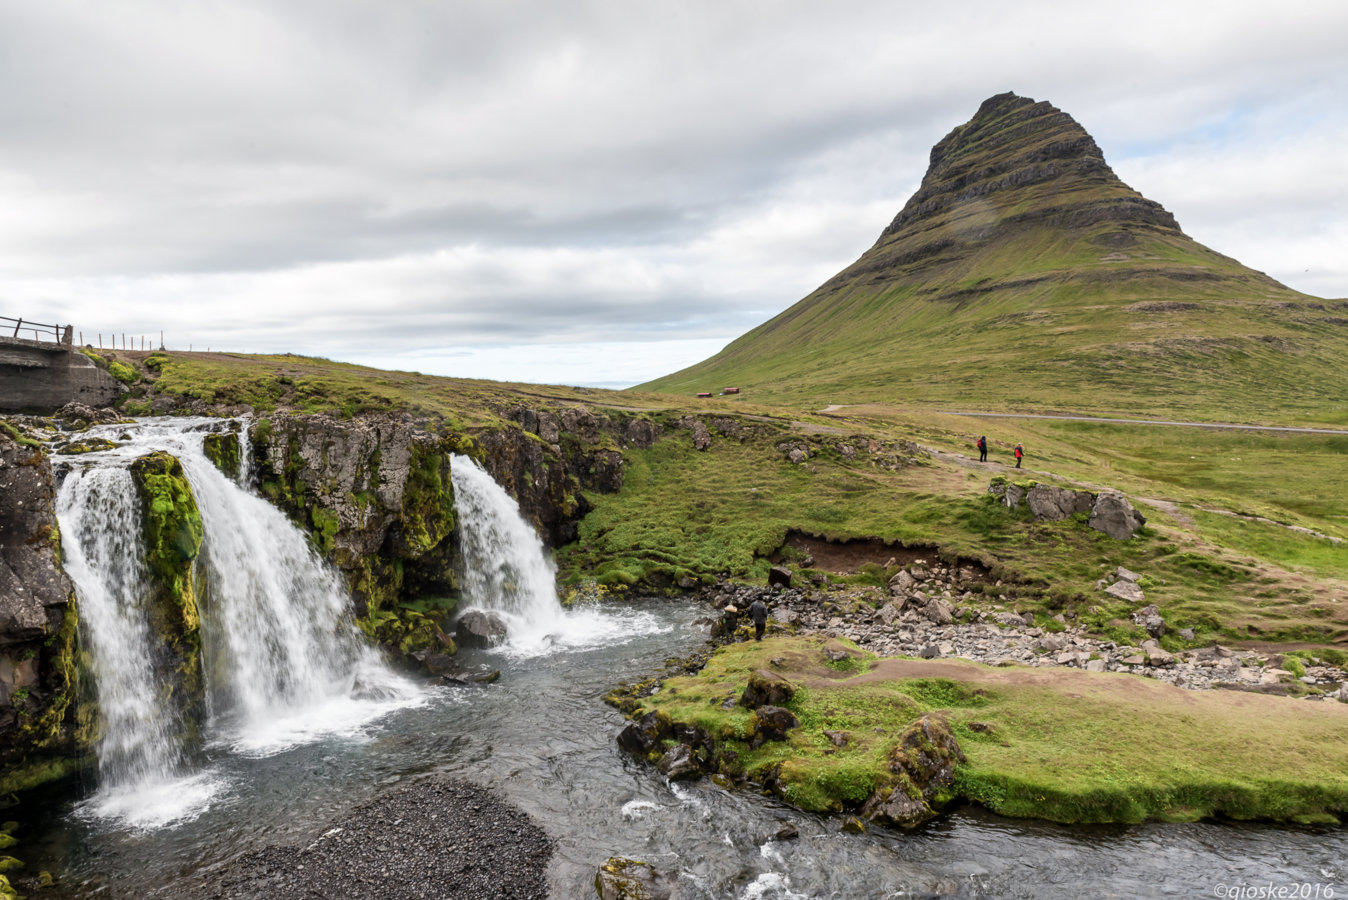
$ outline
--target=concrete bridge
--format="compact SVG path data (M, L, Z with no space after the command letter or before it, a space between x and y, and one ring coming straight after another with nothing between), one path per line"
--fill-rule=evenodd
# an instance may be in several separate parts
M119 382L72 345L72 326L46 325L0 316L0 413L51 413L72 400L96 407L110 404L124 390Z

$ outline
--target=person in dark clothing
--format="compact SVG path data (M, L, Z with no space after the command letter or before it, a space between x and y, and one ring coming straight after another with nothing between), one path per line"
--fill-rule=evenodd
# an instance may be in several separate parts
M1018 442L1014 449L1014 454L1016 461L1016 468L1021 468L1021 465L1024 454L1023 445Z
M755 626L755 641L761 641L764 633L768 615L767 607L763 602L761 598L756 598L749 608L749 614Z
M980 436L977 442L977 446L979 450L980 456L979 458L980 462L987 462L987 442L985 436Z

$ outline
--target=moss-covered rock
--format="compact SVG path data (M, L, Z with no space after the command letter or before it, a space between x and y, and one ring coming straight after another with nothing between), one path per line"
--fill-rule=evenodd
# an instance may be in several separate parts
M151 632L165 653L154 661L159 672L157 682L165 686L165 701L171 703L188 729L193 730L204 714L204 689L201 659L200 613L195 564L201 550L204 532L201 516L180 461L162 450L134 461L130 470L143 504L143 533L145 544L145 560L152 584L149 606Z
M240 470L241 459L239 438L235 432L213 432L205 436L203 443L204 453L220 470L232 480L237 480Z

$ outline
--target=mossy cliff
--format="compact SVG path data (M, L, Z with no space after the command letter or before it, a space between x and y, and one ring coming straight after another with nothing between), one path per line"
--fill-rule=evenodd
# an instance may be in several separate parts
M59 567L60 545L54 503L55 495L50 460L34 441L21 441L8 429L0 429L0 495L6 499L0 511L0 796L73 773L91 746L92 730L90 718L79 709L80 671L73 586Z
M353 593L354 610L361 625L381 642L408 652L436 642L451 604L442 603L432 612L404 608L402 604L426 593L447 597L456 592L453 495L449 475L451 453L473 451L472 441L463 435L439 436L394 417L340 420L329 416L277 414L254 422L252 437L261 492L312 535L317 551L342 571Z
M156 683L164 685L164 702L170 705L190 732L204 716L204 690L201 658L200 603L195 564L201 550L204 532L202 519L180 461L162 450L136 460L130 469L143 505L143 534L146 565L150 573L151 591L148 601L150 627L158 648L152 664L157 673Z
M458 594L455 506L450 476L451 454L473 457L518 501L523 514L552 547L575 539L578 520L588 508L582 491L612 492L622 486L622 446L630 431L638 442L653 439L655 425L631 423L634 417L597 415L582 407L536 410L514 405L486 424L465 428L448 424L418 423L409 417L378 414L341 420L328 415L275 414L255 421L251 432L261 492L311 534L317 550L343 572L352 591L357 622L379 642L403 652L448 646L443 631Z

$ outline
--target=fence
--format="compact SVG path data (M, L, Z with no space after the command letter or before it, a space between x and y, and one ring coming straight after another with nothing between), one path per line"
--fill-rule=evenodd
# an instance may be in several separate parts
M0 336L6 336L15 339L27 339L26 336L31 332L33 341L40 342L50 337L55 343L71 348L73 340L73 328L69 325L64 326L45 324L0 316Z

